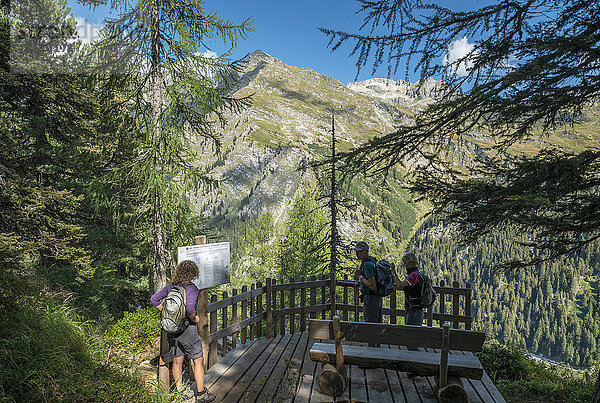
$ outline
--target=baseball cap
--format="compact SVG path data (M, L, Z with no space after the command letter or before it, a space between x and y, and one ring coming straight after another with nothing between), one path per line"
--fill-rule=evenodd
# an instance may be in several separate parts
M368 244L367 243L363 241L358 241L360 242L357 242L354 248L353 247L354 251L359 251L368 250L369 248Z

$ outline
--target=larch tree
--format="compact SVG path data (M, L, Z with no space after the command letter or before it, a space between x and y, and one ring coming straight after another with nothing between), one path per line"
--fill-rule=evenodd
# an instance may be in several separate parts
M118 17L105 19L104 39L95 45L94 75L110 85L126 85L131 89L123 104L135 118L137 132L143 134L131 140L137 142L137 157L114 167L114 176L121 178L125 171L129 180L137 183L137 196L141 215L151 218L151 233L153 248L152 281L154 290L166 285L170 258L168 251L177 242L186 241L182 234L184 225L195 225L189 219L189 200L184 196L210 182L197 163L194 146L211 146L218 150L219 142L213 131L214 125L224 121L223 112L227 107L241 107L245 100L230 97L235 67L227 58L227 54L219 56L210 51L212 42L221 41L232 49L249 33L252 21L248 19L240 23L233 23L212 12L207 12L200 0L182 1L141 0L134 2L115 0L110 5L118 12Z
M411 181L412 189L431 200L435 211L456 224L465 241L475 240L495 229L513 227L526 235L524 242L541 252L536 257L506 261L506 267L522 267L575 252L600 238L600 151L593 149L566 151L556 148L542 149L534 155L512 153L510 147L532 138L540 138L561 130L568 130L576 134L582 121L597 112L600 84L600 3L586 0L503 0L469 10L449 9L440 1L406 0L358 0L365 20L357 34L323 28L322 32L329 37L332 52L349 44L359 70L371 64L375 72L379 66L387 66L389 75L397 73L399 66L419 71L422 78L434 76L447 84L443 99L420 111L411 124L398 127L396 131L373 139L366 144L342 156L351 167L373 173L385 172L395 165L410 160L414 169ZM469 133L484 133L490 137L490 145L483 158L476 159L465 169L453 165L449 144L462 141ZM469 44L465 53L455 59L449 55L449 50L457 40ZM599 399L598 386L594 400ZM596 125L592 134L598 135Z
M536 259L506 262L512 267L528 265L573 252L600 237L600 152L592 148L570 153L556 148L542 149L534 155L511 153L511 146L529 139L544 137L561 130L577 131L587 111L597 110L600 87L600 25L595 17L600 14L600 5L596 2L572 0L555 2L543 0L501 1L470 11L456 11L443 7L434 1L406 0L360 0L361 10L365 15L364 26L371 29L364 34L352 34L323 28L333 50L352 42L359 69L372 62L374 71L385 63L390 73L396 73L401 63L420 72L422 77L437 77L443 80L446 90L442 99L420 111L412 124L402 125L394 132L378 137L342 156L352 167L374 173L387 171L393 166L411 160L414 171L411 183L412 188L432 201L436 211L455 223L466 240L474 240L496 228L513 225L528 235L530 245L545 253ZM454 165L450 144L459 142L472 133L483 133L489 136L489 145L483 158L477 158L465 169ZM456 40L471 41L465 54L455 59L447 55Z

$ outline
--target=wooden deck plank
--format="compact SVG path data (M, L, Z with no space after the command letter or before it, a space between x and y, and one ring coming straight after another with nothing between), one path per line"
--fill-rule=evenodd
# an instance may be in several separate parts
M206 372L205 377L205 385L209 388L222 376L225 371L247 352L250 348L258 339L253 340L249 340L244 344L239 345L236 349L232 350L213 365L210 370Z
M214 393L221 399L235 386L237 382L245 373L253 362L260 356L270 343L272 339L261 338L256 341L231 365L224 364L223 366L218 366L220 359L214 366L210 368L205 377L205 386L211 388L211 392ZM206 382L208 378L210 385ZM223 361L226 357L222 357Z
M474 388L472 383L469 379L465 378L461 378L465 392L466 392L469 402L481 402L485 403L487 402L481 399L481 398ZM462 351L451 350L450 352L453 354L466 354ZM438 351L440 350L435 350Z
M275 395L282 398L277 400L289 401L292 400L297 389L301 374L301 370L305 353L306 352L309 339L307 331L302 331L289 364L287 375L280 385Z
M300 339L301 333L294 333L276 363L268 379L268 380L256 401L258 402L277 401L285 398L284 394L288 394L292 397L294 388L290 385L286 383L289 373L289 366L293 355L298 346L298 343Z
M489 392L480 380L467 379L467 381L472 387L483 402L492 402L496 400L491 396ZM474 354L470 352L465 352L464 355L469 356L474 356ZM485 376L485 371L484 374Z
M277 346L281 340L282 336L277 336L276 338L270 339L270 343L265 348L260 355L256 356L254 360L248 363L245 369L243 376L238 377L234 382L230 383L222 389L217 389L219 393L213 392L217 395L215 401L234 402L238 403L262 367L266 360ZM238 364L231 368L237 368L241 366Z
M386 403L392 402L393 400L387 380L385 370L381 368L365 369L367 389L368 401L373 403L377 402Z
M393 371L396 375L401 386L403 391L403 397L406 402L411 403L420 403L421 401L413 381L412 378L408 377L407 373L399 371ZM390 345L390 349L400 349L399 345Z
M279 380L271 378L271 376L282 355L286 349L291 339L292 335L285 333L269 355L264 361L260 369L251 377L253 378L245 392L244 399L249 402L255 402L261 395L266 385L272 382L277 384ZM244 379L243 381L250 381L250 376ZM274 396L264 396L270 400Z
M412 390L406 394L412 393L416 393L419 398L420 402L429 403L434 402L438 402L435 393L426 377L418 376L410 376L405 372L398 372L404 384L405 381L408 387L412 384L414 388L414 392ZM397 346L399 350L405 350L408 348L405 346Z
M483 376L481 381L478 382L480 382L484 385L490 394L493 400L498 403L506 403L505 400L497 388L493 383L488 374L484 372L484 376Z
M367 402L368 400L367 392L365 384L365 370L360 368L357 366L351 365L348 369L349 373L348 392L349 392L348 396L351 402ZM347 343L350 345L360 345L360 343L353 342L355 343Z
M301 373L300 380L293 401L294 403L299 402L301 403L314 401L310 398L314 397L317 402L323 395L318 390L318 385L314 382L316 390L313 390L313 384L314 378L318 375L316 362L310 359L310 349L317 340L309 339L305 352L300 373ZM330 397L329 400L322 400L330 402L334 400Z
M385 369L384 371L386 376L387 381L390 388L390 392L392 396L392 401L395 403L403 403L407 401L404 395L404 391L402 387L402 384L399 377L397 372L392 370ZM386 348L390 349L392 346L383 343L382 348Z
M430 386L431 391L436 400L438 400L437 395L437 381L434 376L428 376L426 378ZM434 349L421 348L421 350L432 352L435 352ZM437 350L438 352L439 354L439 350Z
M308 339L307 345L300 369L300 376L294 396L292 400L294 403L299 402L309 402L312 383L312 379L315 369L316 363L310 359L309 354L310 349L316 340Z

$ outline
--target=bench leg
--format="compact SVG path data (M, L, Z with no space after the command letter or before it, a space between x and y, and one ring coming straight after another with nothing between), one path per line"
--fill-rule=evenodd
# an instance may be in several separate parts
M468 403L468 397L464 388L463 383L461 378L455 377L448 377L446 385L442 387L438 387L438 398L442 403L451 402L463 403ZM438 380L438 386L439 384L439 378Z
M317 382L322 393L328 396L332 396L334 397L341 396L345 389L346 388L347 380L346 368L345 367L341 373L331 364L324 364L321 373L318 378Z

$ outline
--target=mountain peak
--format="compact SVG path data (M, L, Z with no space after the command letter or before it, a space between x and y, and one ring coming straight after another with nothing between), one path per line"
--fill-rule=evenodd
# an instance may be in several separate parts
M253 52L249 54L246 58L249 61L260 60L268 62L272 62L278 60L272 56L265 52L259 49L258 49Z

